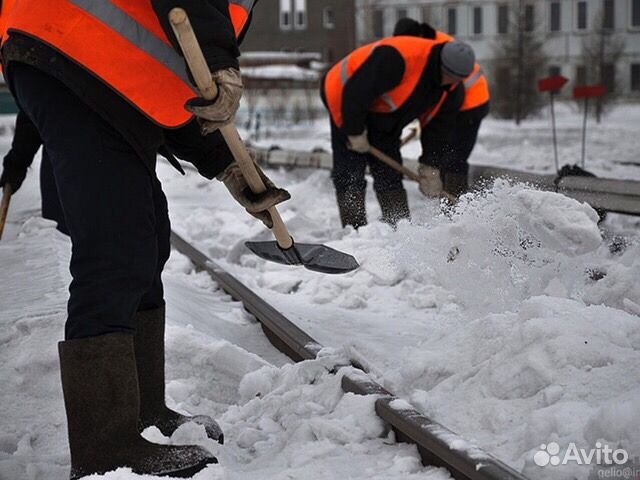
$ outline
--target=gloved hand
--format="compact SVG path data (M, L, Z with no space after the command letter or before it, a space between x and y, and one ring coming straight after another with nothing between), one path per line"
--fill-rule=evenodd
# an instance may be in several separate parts
M27 175L27 167L19 166L15 165L10 156L7 156L4 161L4 168L0 178L0 187L4 188L7 184L11 186L13 194L19 189Z
M254 194L249 187L237 163L233 162L220 174L216 178L225 184L233 198L253 216L263 222L268 228L272 228L273 224L271 217L267 210L272 207L291 198L289 192L283 189L276 187L273 183L262 171L256 164L256 168L267 189L264 193L258 194Z
M202 132L205 135L213 132L225 125L233 121L234 116L238 108L243 91L243 86L240 72L234 68L228 68L211 73L212 77L218 88L218 95L215 100L207 100L203 98L196 98L189 100L185 106L186 110L192 113L200 120Z
M366 153L370 151L371 146L368 140L367 132L366 130L359 135L352 136L348 136L347 147L351 150L358 153Z
M420 164L418 169L418 173L420 177L419 189L426 197L435 198L440 197L444 191L439 169L428 165Z

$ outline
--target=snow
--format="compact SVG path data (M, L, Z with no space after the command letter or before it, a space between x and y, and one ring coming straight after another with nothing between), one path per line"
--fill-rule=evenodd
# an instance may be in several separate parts
M340 228L331 180L327 171L267 171L277 184L289 189L294 197L279 210L297 241L324 243L357 256L362 268L344 276L328 276L265 262L246 251L244 240L269 239L271 234L235 204L223 187L189 172L183 178L162 162L158 171L168 196L174 228L327 347L316 360L292 365L269 345L254 319L220 290L204 273L195 273L186 258L174 252L165 273L168 307L168 402L184 412L212 413L222 423L228 442L223 446L211 445L197 427L181 429L169 440L150 428L144 435L158 442L196 442L214 450L222 463L201 473L196 479L373 478L388 479L449 478L446 471L421 467L415 447L395 443L373 412L374 398L341 393L340 379L348 370L332 375L327 371L353 357L368 368L379 383L401 397L390 405L397 410L415 408L459 434L448 437L453 448L471 449L480 446L534 480L587 479L593 467L576 465L540 468L532 460L542 443L557 442L565 450L570 442L589 449L598 441L625 448L632 456L640 454L640 244L632 238L624 251L613 253L597 225L597 215L590 207L561 195L498 180L481 193L464 197L454 209L424 199L413 184L406 183L414 221L402 223L396 231L376 220L380 213L371 186L366 194L370 224L358 231ZM69 244L38 215L37 175L32 172L13 202L5 239L0 244L0 325L0 374L3 381L0 403L11 406L11 415L3 417L0 441L0 479L64 479L68 461L55 341L60 338L64 324ZM548 173L552 167L548 119L540 118L517 127L491 118L484 123L474 161ZM587 166L599 175L640 180L640 168L631 166L640 145L637 133L640 107L624 106L590 131ZM319 124L276 130L261 144L306 149L327 145L327 126ZM579 114L564 106L559 113L561 155L574 161L579 153ZM606 226L638 234L638 219L613 216ZM109 480L141 478L123 469L100 477ZM0 138L0 147L7 149L6 136Z

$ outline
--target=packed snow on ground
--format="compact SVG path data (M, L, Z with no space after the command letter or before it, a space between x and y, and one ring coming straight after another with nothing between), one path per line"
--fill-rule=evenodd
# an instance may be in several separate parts
M407 185L414 220L394 230L376 220L380 213L370 186L367 195L370 224L358 231L340 228L330 176L326 171L267 171L278 184L290 190L293 197L280 211L297 241L324 243L357 256L362 268L344 276L327 276L264 262L242 247L246 239L271 239L269 232L237 206L218 182L210 182L190 172L183 178L162 162L158 171L168 195L173 227L329 348L319 360L291 366L267 344L253 319L221 293L205 275L194 273L185 257L173 254L165 275L169 310L168 351L169 403L186 411L212 413L219 418L229 440L223 448L208 444L198 429L176 432L172 442L201 442L215 451L222 463L203 472L200 479L235 478L447 478L447 472L420 468L415 448L393 444L372 412L372 399L342 394L338 377L326 374L326 369L350 356L366 366L379 381L405 399L397 408L415 407L534 479L588 478L591 468L577 465L537 468L532 459L542 443L557 442L564 449L572 442L587 450L599 441L626 448L632 456L640 454L640 369L640 244L632 238L624 251L613 254L597 226L593 209L560 195L498 180L481 193L466 197L453 210L423 198L412 183ZM0 291L2 335L3 404L13 406L0 443L0 478L63 478L67 460L55 345L63 329L69 243L38 217L37 176L33 174L16 197L7 231L8 241L0 243L3 287ZM517 130L505 122L489 120L480 135L479 158L487 138L503 129L504 142L495 144L491 154L521 166L530 158L536 170L549 160L549 141L533 142L517 151L510 149L536 127L536 121ZM600 128L615 133L594 164L605 164L616 151L624 163L636 158L615 139L639 140L628 132L631 122L611 121ZM319 138L302 127L289 129L289 143L310 150ZM615 165L610 176L633 178L634 167ZM137 478L121 470L103 477L111 480ZM625 231L638 232L638 220L625 218ZM165 441L157 431L147 430L150 439ZM567 112L567 123L580 117ZM638 107L629 113L640 117Z

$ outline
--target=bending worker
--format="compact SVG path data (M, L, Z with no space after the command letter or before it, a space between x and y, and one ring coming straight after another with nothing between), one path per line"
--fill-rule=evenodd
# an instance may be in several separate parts
M161 274L170 250L167 204L154 168L159 147L164 144L171 152L194 163L204 177L221 179L237 201L254 215L271 225L267 209L290 196L266 179L267 191L259 196L248 195L246 183L217 129L233 120L242 93L236 36L241 36L251 9L251 1L205 0L152 0L144 2L55 0L19 0L6 20L1 54L8 83L20 108L36 127L48 155L72 245L70 294L64 340L58 347L71 457L71 479L128 466L134 473L188 478L217 459L200 447L159 445L144 440L138 432L153 424L167 436L188 420L203 424L209 437L221 439L219 428L211 417L186 417L165 407L164 349L165 306ZM180 55L167 18L172 7L183 7L189 16L220 95L212 102L199 98L184 104L198 95Z
M357 227L367 224L365 205L365 170L368 165L374 180L374 189L382 210L382 220L392 225L410 217L409 206L401 175L368 153L371 144L401 163L400 146L400 135L403 128L430 108L441 108L446 97L448 102L462 101L462 93L459 82L471 73L475 60L473 50L464 43L439 44L433 41L414 37L393 37L360 47L335 65L328 73L323 81L322 98L330 113L333 156L332 178L335 186L342 224ZM450 90L452 95L444 97Z
M482 71L480 65L476 63L470 76L463 81L464 89L464 100L455 117L453 128L450 122L443 122L443 115L433 116L427 111L420 116L422 130L421 139L423 153L420 159L419 173L421 177L420 189L426 196L439 197L444 191L457 197L468 191L469 158L474 148L482 121L489 113L490 92L487 80ZM398 20L394 30L394 36L415 36L434 40L439 43L455 41L450 35L436 30L426 23L420 23L408 17Z

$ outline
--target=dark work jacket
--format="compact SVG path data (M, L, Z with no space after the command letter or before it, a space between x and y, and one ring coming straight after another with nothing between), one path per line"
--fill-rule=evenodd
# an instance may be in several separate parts
M156 155L161 145L166 144L165 153L170 153L188 161L196 158L195 164L200 172L211 178L224 169L233 159L219 132L202 138L195 120L186 126L175 130L164 129L153 122L128 102L82 67L58 51L36 39L22 33L10 32L10 36L2 50L2 58L8 82L11 88L11 62L20 62L33 66L58 79L121 134L137 153L152 173L155 168ZM211 70L233 67L237 68L239 52L233 27L228 12L228 0L152 0L152 5L169 39L176 46L175 38L168 21L168 12L178 5L186 10Z
M358 135L366 128L370 133L399 138L403 128L431 107L438 103L444 91L450 87L441 85L442 78L440 56L442 45L435 45L432 50L426 66L414 91L405 103L394 112L386 113L369 112L369 108L378 97L396 87L401 83L405 70L405 63L401 54L392 46L381 46L375 49L367 60L353 75L348 81L343 92L343 123L342 132L347 135ZM326 105L326 99L323 88L322 97Z

